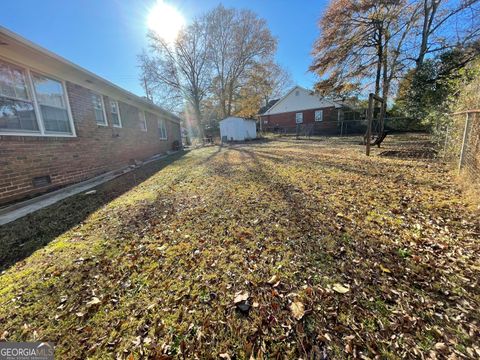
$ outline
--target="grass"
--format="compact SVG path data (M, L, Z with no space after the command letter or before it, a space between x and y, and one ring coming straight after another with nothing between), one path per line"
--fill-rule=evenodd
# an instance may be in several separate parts
M410 156L417 147L424 149L428 139L421 135L388 137L383 149L374 149L371 158L366 158L356 139L284 139L226 147L205 147L147 167L97 188L97 195L79 195L0 228L0 259L5 270L0 277L0 337L12 341L50 340L56 344L57 359L219 358L246 359L347 357L411 358L437 356L479 357L480 264L478 256L480 227L477 214L467 205L444 164L428 157L417 159ZM248 291L251 308L247 314L238 311L234 303L235 293ZM297 321L290 310L292 302L303 303L306 313ZM344 294L333 290L336 283L349 289ZM279 282L268 282L275 275Z

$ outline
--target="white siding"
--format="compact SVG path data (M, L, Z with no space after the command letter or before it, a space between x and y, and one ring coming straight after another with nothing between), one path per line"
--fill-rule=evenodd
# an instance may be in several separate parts
M247 139L256 139L256 122L254 121L236 117L230 117L220 121L220 135L222 140L225 136L227 139L227 141L243 141Z
M248 139L255 139L256 137L256 121L248 120L244 120L245 134L245 138Z
M296 112L310 109L314 109L330 107L334 106L338 107L338 104L330 100L325 99L320 96L316 94L313 94L309 91L301 87L297 86L289 92L286 96L281 99L268 110L264 115L270 115L288 112Z

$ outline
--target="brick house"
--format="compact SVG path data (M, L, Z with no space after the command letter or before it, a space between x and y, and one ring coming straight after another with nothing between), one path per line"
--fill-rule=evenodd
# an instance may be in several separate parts
M139 97L35 44L0 26L0 205L68 184L78 182L127 165L134 160L142 160L171 150L173 142L181 139L179 118L143 98Z
M284 96L277 101L269 108L260 115L260 119L263 129L268 131L281 130L288 132L295 132L298 127L310 126L315 134L330 134L337 133L339 119L341 118L344 107L341 103L324 98L300 86L296 86Z

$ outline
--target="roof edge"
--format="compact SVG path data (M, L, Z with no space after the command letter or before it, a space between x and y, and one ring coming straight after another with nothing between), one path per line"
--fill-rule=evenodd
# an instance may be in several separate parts
M82 72L109 87L121 92L137 101L146 105L155 107L157 111L161 112L172 117L171 121L180 123L181 118L161 107L125 89L102 77L96 74L49 50L37 44L14 32L0 25L0 33L1 33L26 46L64 64L73 68L78 71Z
M273 109L291 94L294 90L299 89L303 90L310 93L314 94L316 93L312 90L307 89L299 85L296 85L291 89L273 105L266 111L262 114L258 114L261 116L269 115L273 115L269 112ZM322 100L330 102L335 108L337 108L341 107L341 104L333 100L328 99L322 96ZM313 108L303 109L306 110L315 109L315 107Z

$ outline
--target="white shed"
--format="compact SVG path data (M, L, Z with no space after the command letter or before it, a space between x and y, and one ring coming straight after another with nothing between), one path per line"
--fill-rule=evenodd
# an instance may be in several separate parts
M220 133L222 141L242 141L256 138L256 120L252 119L248 119L239 117L228 117L220 121Z

